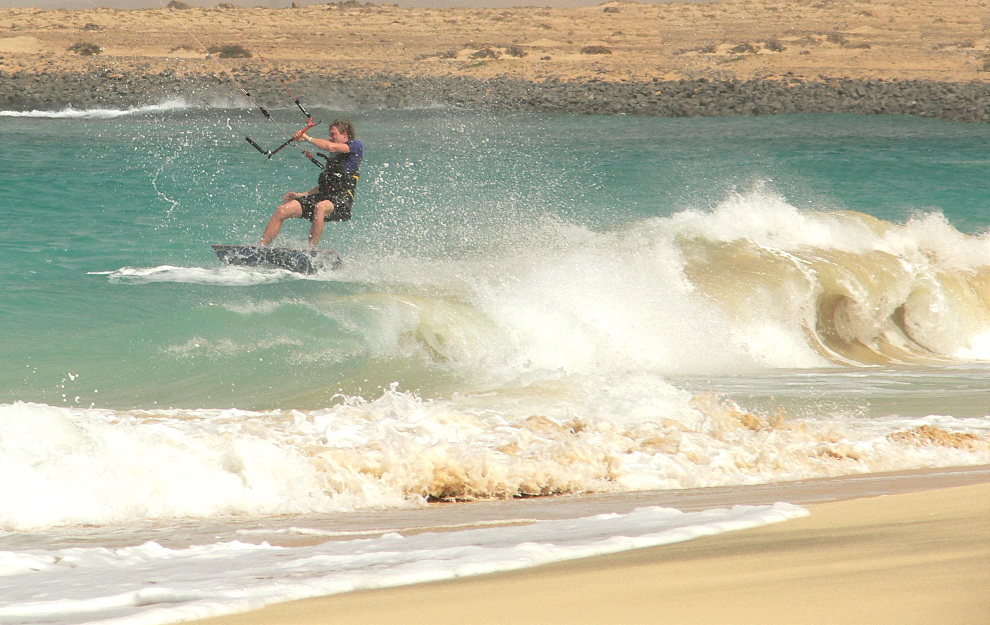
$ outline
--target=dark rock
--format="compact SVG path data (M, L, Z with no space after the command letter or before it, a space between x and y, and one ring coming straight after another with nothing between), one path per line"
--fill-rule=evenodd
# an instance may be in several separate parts
M813 113L903 114L971 122L990 122L990 83L944 83L930 80L888 81L875 79L767 80L717 80L708 78L675 81L611 82L602 79L569 83L553 77L536 82L509 78L482 80L464 77L423 77L381 74L372 76L301 74L294 78L294 92L306 103L344 108L396 109L438 105L478 110L523 111L605 115L626 114L676 117ZM100 69L85 73L54 73L0 72L0 108L9 110L54 109L102 106L117 108L153 104L176 94L199 98L205 94L239 96L239 91L223 74L183 76L168 70L157 73ZM284 101L284 89L275 81L258 81L256 75L236 71L233 75L262 102Z

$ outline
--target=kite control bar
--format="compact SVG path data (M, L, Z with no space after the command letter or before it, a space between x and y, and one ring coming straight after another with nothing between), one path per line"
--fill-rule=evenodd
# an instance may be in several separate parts
M244 136L246 140L261 153L266 155L270 159L278 152L292 143L294 139L290 138L273 150L266 150L248 136ZM309 118L307 124L302 130L303 133L320 124L311 118Z

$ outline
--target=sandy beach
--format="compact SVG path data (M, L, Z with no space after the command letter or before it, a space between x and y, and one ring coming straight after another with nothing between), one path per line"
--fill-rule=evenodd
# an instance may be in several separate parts
M304 101L351 109L451 106L471 109L668 116L672 117L804 113L908 114L962 121L986 121L990 116L986 95L990 68L990 42L983 4L978 0L950 3L931 2L834 0L829 2L743 1L646 3L617 0L587 8L410 8L387 4L350 2L309 5L283 9L247 8L228 3L203 8L173 3L171 9L120 10L100 8L81 10L0 9L0 107L16 110L144 106L175 98L219 103L240 96L230 77L267 103L285 100L272 70L289 82Z
M975 625L990 622L990 484L985 468L824 480L693 494L689 507L737 501L747 503L779 495L794 501L820 501L806 505L811 516L778 524L665 546L573 561L514 572L278 604L256 612L200 621L204 625L304 624L319 623L378 624L630 623L727 624L832 624L837 623ZM876 495L879 488L893 494Z
M203 47L237 46L275 61L281 71L376 73L385 72L419 76L513 77L531 79L636 81L694 79L817 79L821 77L924 79L954 82L985 81L990 77L990 35L987 30L985 3L979 1L840 0L808 3L785 0L728 0L700 3L647 3L619 0L588 8L412 8L376 3L317 4L291 9L244 8L222 3L210 8L119 10L97 8L81 11L0 8L0 71L79 70L94 68L216 72L216 64L203 59ZM223 59L228 68L258 64L258 60L234 57Z

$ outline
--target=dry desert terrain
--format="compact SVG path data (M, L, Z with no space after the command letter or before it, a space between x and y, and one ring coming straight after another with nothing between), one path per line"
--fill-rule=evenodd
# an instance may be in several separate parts
M641 81L709 78L714 80L854 78L956 82L986 81L990 76L990 0L727 0L693 3L645 3L621 0L578 8L408 8L387 4L343 2L282 9L246 8L224 3L206 9L173 4L171 9L115 10L97 7L83 11L0 8L0 72L77 72L95 68L145 71L208 72L260 65L259 58L207 57L203 48L265 55L281 72L388 73L415 76L451 76L575 80Z

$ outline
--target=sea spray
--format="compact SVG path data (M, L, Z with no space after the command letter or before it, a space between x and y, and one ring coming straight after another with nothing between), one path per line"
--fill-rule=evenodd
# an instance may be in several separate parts
M352 221L329 228L324 243L345 257L341 270L313 275L220 266L209 244L254 241L283 193L312 186L316 169L298 157L265 161L242 140L265 125L246 110L181 107L106 117L0 117L11 165L0 186L8 243L0 249L1 395L6 431L0 427L5 474L22 476L4 487L4 527L280 514L423 505L428 501L763 482L893 469L986 462L988 227L985 208L986 128L922 120L828 116L707 120L479 114L455 111L362 111L355 121L369 151ZM287 223L281 242L304 247L307 224Z
M341 511L373 507L419 506L431 500L463 500L572 493L717 486L919 467L985 463L990 447L987 428L947 417L858 422L842 414L809 419L749 412L712 394L679 391L659 380L614 375L598 379L572 378L440 400L427 400L393 389L373 401L350 397L334 407L311 412L293 411L263 412L199 410L127 411L71 409L24 403L0 406L0 465L8 478L0 489L0 527L8 531L76 524L124 523L139 519L202 518L220 515L260 516Z

